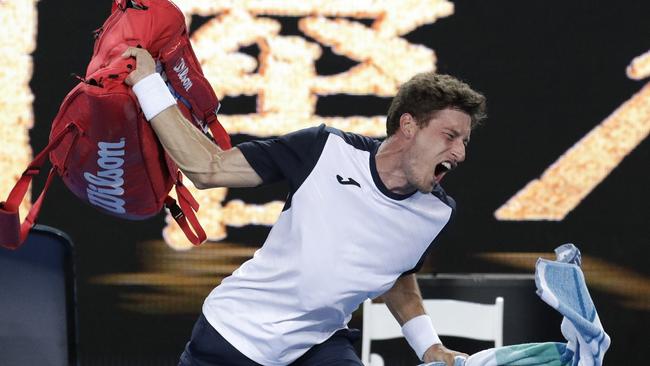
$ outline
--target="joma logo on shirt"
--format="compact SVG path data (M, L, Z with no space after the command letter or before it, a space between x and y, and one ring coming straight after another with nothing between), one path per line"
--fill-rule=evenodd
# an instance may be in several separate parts
M124 181L123 177L124 173L122 167L124 163L125 147L125 138L121 138L119 142L98 142L98 157L97 164L99 169L96 175L88 172L84 172L84 177L88 183L87 190L87 196L90 203L96 206L117 214L122 214L126 212L124 206L125 202L121 197L124 193L123 185Z
M355 180L352 178L347 178L347 180L344 180L340 175L336 175L337 180L340 184L345 185L354 185L360 188L360 183L359 183Z

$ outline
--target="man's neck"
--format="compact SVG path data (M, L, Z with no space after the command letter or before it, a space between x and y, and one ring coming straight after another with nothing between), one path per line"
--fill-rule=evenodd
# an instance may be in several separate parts
M381 143L377 151L375 158L377 172L382 182L387 189L398 194L407 194L415 192L415 188L408 183L404 169L402 165L403 157L405 150L405 146L398 136L391 136Z

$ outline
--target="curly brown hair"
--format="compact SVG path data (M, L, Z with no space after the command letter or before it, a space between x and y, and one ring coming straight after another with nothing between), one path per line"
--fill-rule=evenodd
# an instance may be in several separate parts
M394 134L399 128L401 114L408 113L412 115L420 128L426 127L433 113L448 108L453 108L466 113L471 117L471 127L473 128L481 122L486 116L486 98L480 93L471 89L469 85L449 75L427 72L416 75L401 86L397 94L392 101L388 113L386 125L387 136Z

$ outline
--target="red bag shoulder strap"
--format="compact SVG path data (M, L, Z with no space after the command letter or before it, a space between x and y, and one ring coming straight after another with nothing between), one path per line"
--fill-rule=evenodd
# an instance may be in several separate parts
M18 211L20 204L24 198L31 182L34 176L38 175L50 152L59 146L59 145L69 133L74 133L74 140L78 135L78 127L73 123L69 123L66 127L57 134L39 154L35 157L16 184L5 202L0 202L0 245L12 249L16 249L24 242L40 211L44 197L50 185L55 172L55 167L51 168L44 187L38 198L34 203L31 208L23 223L21 225ZM70 145L75 144L73 139Z
M174 89L181 97L189 102L191 106L191 112L207 124L214 139L221 149L226 150L231 149L231 141L228 134L218 120L216 113L219 107L219 102L209 81L205 78L198 60L186 35L182 35L165 46L160 53L160 60L164 67L166 76Z

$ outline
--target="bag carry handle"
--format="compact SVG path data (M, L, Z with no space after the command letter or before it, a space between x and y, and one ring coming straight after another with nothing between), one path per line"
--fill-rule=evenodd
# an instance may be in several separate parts
M195 212L199 211L199 205L190 192L182 183L182 173L178 171L175 186L178 202L174 198L167 196L165 200L165 206L169 209L172 216L190 242L194 245L199 245L206 241L207 236L196 216Z
M113 0L113 3L111 9L111 13L112 13L119 9L119 10L124 11L128 8L134 8L140 10L146 10L147 8L148 7L142 4L138 1L128 0Z
M41 193L30 209L26 217L24 222L20 223L19 211L19 207L27 192L29 186L34 176L38 175L50 152L59 146L59 145L69 133L74 132L76 137L78 134L78 127L73 123L69 123L66 127L57 134L39 154L35 157L11 191L6 201L0 203L0 246L12 249L17 249L24 242L40 211L44 197L52 181L55 171L54 166L50 170L45 185Z

